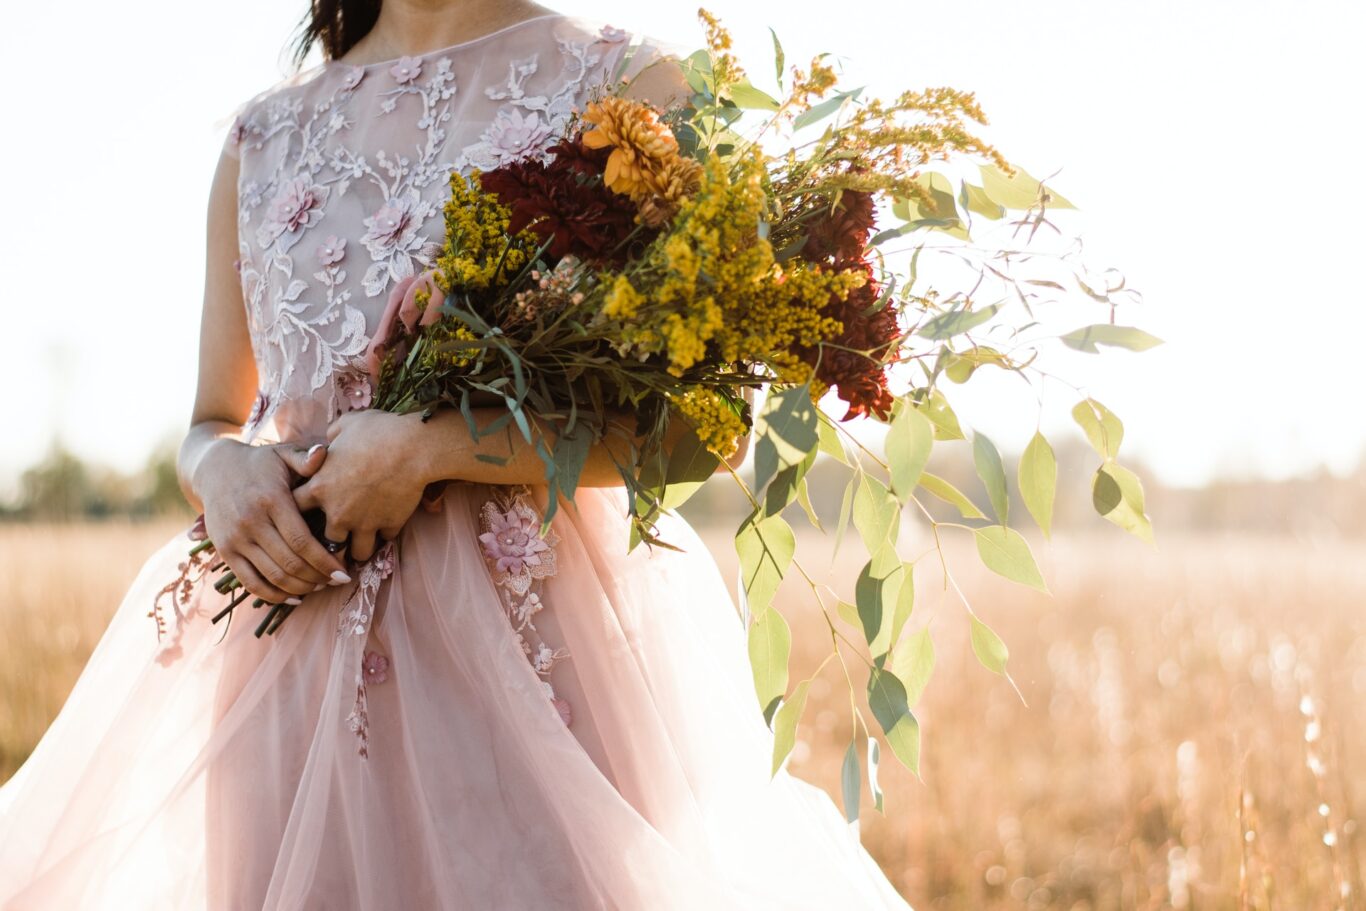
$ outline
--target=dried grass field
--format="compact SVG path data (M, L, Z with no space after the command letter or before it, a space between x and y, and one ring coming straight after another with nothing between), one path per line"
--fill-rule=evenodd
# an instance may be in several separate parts
M1361 818L1366 809L1366 565L1359 543L1214 536L1161 539L1158 551L1101 528L1036 547L1053 594L1039 596L987 575L968 550L949 549L950 564L975 608L1010 644L1012 673L1024 697L974 663L962 607L943 593L932 555L917 566L918 598L911 629L930 624L938 656L934 677L916 709L925 738L921 783L884 759L881 775L889 816L863 808L863 840L918 910L945 909L1363 908ZM178 525L0 526L0 780L13 772L56 712L138 566ZM851 724L842 675L832 663L813 687L791 769L834 792ZM779 598L795 629L797 673L817 665L830 641L806 591L790 582ZM798 556L811 569L831 564L820 540L804 540ZM709 536L723 570L733 577L733 560L726 534ZM832 568L832 585L851 585L854 547Z

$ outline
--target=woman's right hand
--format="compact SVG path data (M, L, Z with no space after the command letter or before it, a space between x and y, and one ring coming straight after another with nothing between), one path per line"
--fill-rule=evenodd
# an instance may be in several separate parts
M294 444L250 445L222 437L209 447L196 467L193 486L203 504L206 530L217 552L248 592L271 603L299 603L301 597L328 585L343 584L351 580L343 564L316 539L295 504L291 491L297 479L311 477L327 457L325 444L307 448Z

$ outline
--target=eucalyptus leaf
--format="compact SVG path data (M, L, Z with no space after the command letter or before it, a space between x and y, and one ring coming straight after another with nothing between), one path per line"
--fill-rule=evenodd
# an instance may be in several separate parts
M690 432L679 437L669 452L664 490L660 500L660 508L668 510L676 509L695 493L713 474L719 465L719 460L716 455L709 451L694 433Z
M768 396L755 424L755 491L761 491L781 469L802 461L819 443L817 411L811 399L809 386L804 384L779 391Z
M793 122L793 130L799 130L807 126L818 122L838 111L848 98L856 101L863 88L859 87L854 89L838 93L816 104L796 117Z
M965 519L986 519L985 514L964 494L946 480L928 472L923 472L920 479L919 486L939 499L955 507Z
M1001 524L974 529L979 556L986 567L999 575L1042 592L1048 592L1027 542L1017 531Z
M769 607L761 611L755 611L748 635L748 649L757 697L761 707L769 707L786 692L788 681L788 663L791 645L791 632L786 620L777 609Z
M963 208L991 220L999 220L1005 216L1005 207L991 197L983 188L964 181L960 194L959 200Z
M906 768L919 777L920 735L918 723L909 706L906 689L901 681L889 670L874 667L871 671L868 684L868 697L869 707L880 726L893 753Z
M958 309L939 314L927 321L917 332L920 336L932 340L945 340L968 331L990 320L1000 309L1000 304L993 304L980 309Z
M1042 433L1036 432L1021 457L1018 467L1018 480L1022 498L1027 509L1047 538L1050 534L1057 480L1057 465L1054 451Z
M859 818L861 791L860 769L855 741L851 740L842 763L841 776L841 791L846 821L852 824L857 822Z
M812 527L824 533L824 529L816 512L809 498L808 483L806 478L802 478L798 483L797 490L797 500Z
M894 617L894 610L902 581L905 575L901 562L890 542L884 541L861 570L855 582L855 600L861 627L872 655L876 656L885 653L890 644L890 624Z
M780 516L766 516L757 519L752 512L742 524L735 539L743 586L752 613L756 616L768 607L795 553L795 538L789 525Z
M1085 433L1090 444L1103 459L1112 460L1117 457L1123 438L1123 423L1101 403L1089 398L1078 403L1072 410L1072 417Z
M1119 326L1108 324L1096 324L1075 330L1060 337L1063 343L1079 351L1096 354L1100 352L1098 346L1118 347L1137 352L1148 350L1162 344L1162 340L1135 327Z
M782 87L784 78L785 54L776 32L771 26L770 29L774 51L774 61L775 71L778 87Z
M1155 543L1150 518L1145 514L1144 496L1140 479L1132 472L1114 462L1103 465L1097 472L1093 481L1093 503L1098 513L1119 527L1131 533L1150 544Z
M764 500L764 511L766 515L778 515L798 496L803 484L806 474L814 463L817 453L817 449L812 449L802 461L794 465L787 466L779 471L766 490Z
M942 393L937 388L931 392L926 401L916 405L934 425L935 440L960 440L965 438L955 413Z
M1034 207L1041 201L1041 191L1047 193L1046 204L1049 208L1075 208L1069 201L1050 189L1044 189L1039 181L1017 166L1013 177L993 164L980 166L984 195L1008 209L1023 211Z
M918 410L907 406L898 410L889 427L885 445L892 491L903 503L910 497L919 481L930 454L934 437L933 424Z
M884 804L883 793L878 781L878 769L880 758L880 748L877 740L870 736L867 741L867 770L870 795L873 801L875 809L881 814L884 810Z
M802 714L804 710L810 683L809 679L801 682L795 687L791 696L781 704L774 717L773 727L774 735L771 775L775 776L795 745L797 728Z
M914 705L918 702L932 675L935 664L935 651L929 630L926 626L896 644L885 666L904 683L908 704Z
M1005 644L996 633L975 615L971 615L971 642L974 653L982 665L994 673L1005 675L1009 652Z
M853 522L870 554L874 553L887 541L895 542L900 518L900 505L880 480L863 472L853 498Z
M731 86L728 91L729 97L741 109L776 110L780 107L779 102L770 95L756 87L745 77Z
M1008 521L1009 500L1003 463L998 450L992 441L982 433L975 431L973 439L973 454L976 470L985 487L994 512L999 522L1004 526Z
M850 461L838 431L833 422L826 414L819 413L818 442L819 451L828 455L845 465L850 465Z

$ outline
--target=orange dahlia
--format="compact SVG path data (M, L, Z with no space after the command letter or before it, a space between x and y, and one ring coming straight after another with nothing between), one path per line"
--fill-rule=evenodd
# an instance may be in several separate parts
M604 182L613 191L639 201L652 193L653 177L662 172L670 160L677 157L678 144L670 129L658 120L658 113L648 106L632 100L613 96L588 104L582 119L593 126L582 134L582 143L589 149L612 148L604 170Z

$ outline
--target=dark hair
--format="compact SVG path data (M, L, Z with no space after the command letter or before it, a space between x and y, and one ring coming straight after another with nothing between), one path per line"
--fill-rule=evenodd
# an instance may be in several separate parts
M321 42L324 58L330 60L341 57L374 27L378 17L381 0L311 0L310 8L301 21L294 47L293 59L296 69L302 66L304 60L315 43Z

